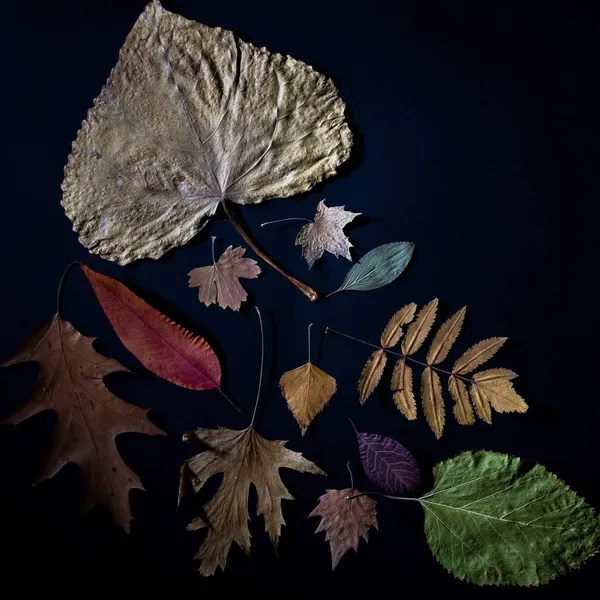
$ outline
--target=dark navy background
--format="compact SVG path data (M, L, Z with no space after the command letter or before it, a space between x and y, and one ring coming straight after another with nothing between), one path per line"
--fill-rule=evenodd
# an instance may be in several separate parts
M598 353L597 263L598 139L597 55L598 23L580 2L378 2L235 0L219 2L167 0L164 7L207 24L232 29L254 43L301 59L332 77L339 86L356 139L354 155L339 175L305 196L242 208L243 217L258 242L292 273L323 291L335 290L350 265L327 254L310 273L293 242L300 223L260 229L262 221L295 216L311 218L321 197L369 217L348 228L358 257L382 242L414 240L417 251L407 272L390 286L371 292L344 293L314 305L263 262L264 276L244 284L266 318L266 372L258 429L266 438L281 439L329 472L328 479L285 471L282 477L297 501L283 503L286 522L277 557L252 506L252 553L248 558L236 547L231 550L226 576L294 576L280 593L289 593L297 578L330 575L330 549L307 516L325 489L349 486L346 461L351 461L358 488L372 489L361 472L350 416L361 430L393 436L409 447L419 459L427 487L432 465L463 450L481 448L514 454L542 463L600 508ZM217 219L188 246L171 251L162 259L121 267L89 254L78 242L60 205L62 170L78 128L117 59L117 53L145 2L111 0L40 2L3 2L0 41L3 53L2 110L3 179L0 248L1 360L8 358L36 325L54 315L56 286L67 264L77 259L124 282L166 314L208 338L223 361L225 390L251 411L258 378L260 339L257 318L249 303L240 314L202 306L186 284L189 269L210 263L208 232L218 237L221 248L242 243L229 222ZM198 578L192 558L204 534L183 532L193 510L191 501L176 511L179 468L184 459L199 450L180 441L183 433L198 426L245 428L249 417L235 412L217 392L188 392L153 377L120 345L79 270L74 270L65 284L63 316L86 335L98 337L97 347L138 374L110 376L108 386L122 398L151 410L151 417L170 437L119 436L118 446L129 465L141 475L147 492L132 491L132 534L127 538L100 507L78 518L82 497L81 472L71 464L52 479L32 489L40 460L52 437L53 413L45 412L15 428L0 426L0 543L4 576L27 588L37 581L48 590L72 588L80 576L95 590L100 584L145 592L168 586L171 594L191 592L209 583ZM457 426L450 412L443 438L437 442L422 417L409 423L396 411L386 382L362 408L357 400L356 381L370 350L360 344L322 333L327 325L375 342L391 314L409 300L421 304L439 296L444 317L468 304L467 323L449 361L482 337L505 335L511 339L493 363L518 371L517 388L531 405L527 415L494 415L494 425ZM343 559L334 575L394 580L397 594L421 585L422 593L461 593L478 590L449 576L428 551L418 504L379 502L380 531ZM303 438L276 385L282 373L307 361L306 327L312 320L314 360L338 380L339 392ZM539 591L488 589L489 596L576 592L595 585L598 558ZM26 394L36 375L35 365L0 369L0 416Z

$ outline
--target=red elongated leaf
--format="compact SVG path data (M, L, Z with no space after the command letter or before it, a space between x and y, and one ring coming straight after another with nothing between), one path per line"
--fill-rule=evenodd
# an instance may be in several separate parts
M416 460L408 450L395 440L376 434L357 432L361 459L364 471L368 477L374 484L390 493L400 494L417 490L420 484L420 471Z
M221 369L218 357L205 340L179 325L152 307L121 283L114 279L96 272L84 265L80 266L93 288L97 298L118 337L124 345L149 371L162 378L181 387L194 390L220 389Z

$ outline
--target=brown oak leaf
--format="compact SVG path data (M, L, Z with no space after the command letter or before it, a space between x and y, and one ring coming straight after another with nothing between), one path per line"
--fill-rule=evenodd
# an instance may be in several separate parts
M254 259L244 258L245 248L229 246L215 264L213 252L213 266L194 268L189 274L189 287L199 287L199 300L207 306L217 303L222 308L230 308L235 311L239 311L242 302L246 300L247 294L239 280L241 278L256 279L262 271Z
M264 516L265 528L273 544L277 544L284 521L280 500L293 498L283 483L279 474L279 468L287 468L302 472L325 475L321 469L298 453L285 448L285 442L280 440L266 440L250 427L244 430L220 429L198 429L183 436L185 441L197 440L205 444L209 449L187 460L182 468L180 490L180 495L189 484L197 494L214 474L223 473L221 484L212 499L205 505L203 518L197 517L187 526L188 531L208 527L208 532L195 558L200 561L199 571L203 575L213 575L218 567L225 568L228 552L234 541L248 554L250 550L250 540L248 502L250 484L254 484L257 494L257 514Z
M33 360L41 365L37 384L29 395L4 421L15 425L44 410L51 409L56 412L56 428L52 444L38 482L54 476L67 462L76 462L84 472L85 498L82 510L86 510L97 504L103 504L107 506L117 524L129 531L131 516L128 493L132 488L144 489L140 479L127 465L120 456L115 441L117 434L133 432L161 436L165 433L147 419L147 410L127 403L110 392L103 382L103 377L111 373L129 371L117 361L98 354L93 347L94 338L84 336L70 324L56 315L51 322L37 329L23 344L15 356L3 363L4 367Z
M328 490L319 499L319 503L308 517L321 516L321 521L315 533L326 532L326 541L330 542L332 561L332 570L334 570L342 557L352 547L356 552L361 536L368 542L370 526L378 528L376 505L376 501L365 495L349 498L361 493L357 490L349 488L341 490Z
M297 236L295 244L302 245L302 255L306 260L310 269L316 260L322 257L325 250L337 257L341 256L352 261L350 253L351 244L348 238L343 232L343 228L361 213L355 213L344 210L344 206L327 207L322 199L318 204L314 221L302 227Z

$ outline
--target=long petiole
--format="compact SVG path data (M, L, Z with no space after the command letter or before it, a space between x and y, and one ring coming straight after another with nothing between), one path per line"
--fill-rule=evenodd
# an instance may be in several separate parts
M296 217L290 217L292 218L287 218L266 222L262 223L260 227L264 227L268 225L291 221L304 221L310 223L312 223L312 221L308 219L304 218Z

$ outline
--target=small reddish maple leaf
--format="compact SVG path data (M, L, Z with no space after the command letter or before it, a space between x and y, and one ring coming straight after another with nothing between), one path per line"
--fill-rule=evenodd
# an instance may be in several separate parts
M199 287L199 300L208 306L217 302L221 308L230 308L235 311L239 311L242 302L246 300L247 294L238 279L242 278L255 279L262 272L254 259L244 258L245 248L229 246L214 264L214 236L213 239L213 266L194 268L189 274L189 287Z
M366 495L362 495L352 498L361 492L355 489L348 488L341 490L329 490L319 498L319 503L309 516L321 516L321 521L315 533L326 532L326 541L330 542L332 558L332 570L334 570L342 557L350 548L357 550L361 535L368 542L369 530L371 526L378 528L376 508L376 501Z
M129 531L131 516L128 493L132 488L144 489L140 479L126 464L120 456L115 441L116 434L132 432L159 435L165 433L147 419L147 410L127 403L111 393L103 382L103 377L111 373L129 371L117 361L98 354L91 345L95 338L85 337L70 324L56 315L51 322L37 329L23 344L16 355L4 363L4 367L24 362L34 361L40 363L40 372L36 386L29 395L3 422L16 424L44 410L51 409L56 412L57 422L52 444L38 482L54 476L67 462L76 462L84 472L85 490L84 511L99 503L106 505L118 525Z

